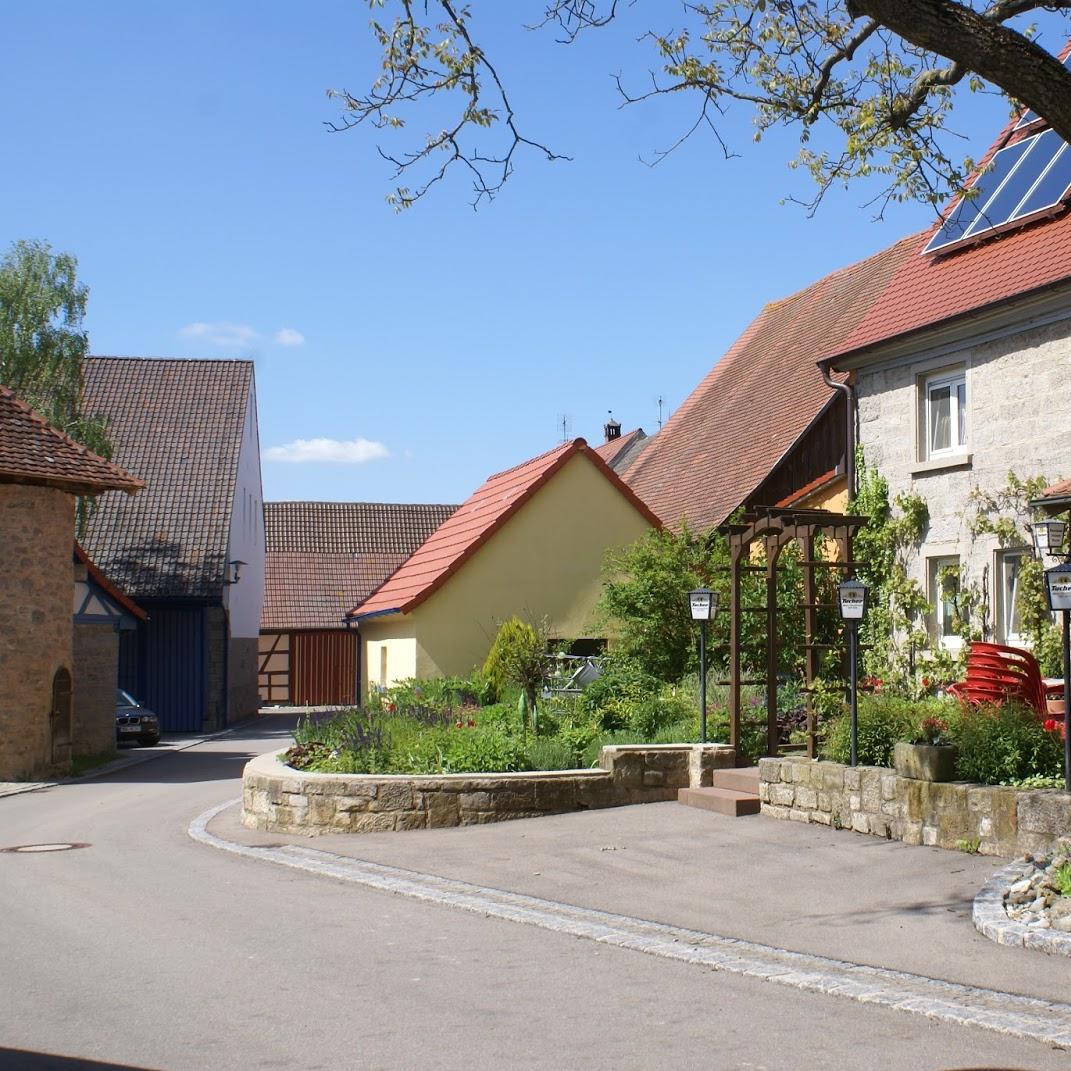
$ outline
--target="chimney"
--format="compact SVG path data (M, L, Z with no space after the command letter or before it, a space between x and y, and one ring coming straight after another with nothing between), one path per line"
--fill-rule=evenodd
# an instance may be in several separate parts
M609 442L620 437L621 433L621 424L614 419L612 411L608 411L609 415L609 419L604 425L604 429L605 441Z

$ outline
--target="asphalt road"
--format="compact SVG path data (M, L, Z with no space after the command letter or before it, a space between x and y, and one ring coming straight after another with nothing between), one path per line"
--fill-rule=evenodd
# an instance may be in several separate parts
M717 1068L1068 1068L1071 1056L1038 1043L792 989L390 894L215 851L188 838L187 825L206 808L238 795L238 778L248 757L283 744L287 721L277 718L96 781L0 799L0 847L45 842L86 842L89 847L57 853L0 855L0 1069L128 1067L155 1069L340 1068ZM532 877L530 860L521 854L514 866L496 859L493 873L498 887L521 886ZM461 872L458 831L444 831L452 869ZM783 880L788 860L768 858L770 881ZM431 833L421 835L425 863L436 861ZM510 824L512 836L547 821ZM589 882L595 887L607 874L593 866ZM802 941L809 931L804 917L797 927ZM914 941L909 928L894 939ZM330 837L314 844L331 851Z

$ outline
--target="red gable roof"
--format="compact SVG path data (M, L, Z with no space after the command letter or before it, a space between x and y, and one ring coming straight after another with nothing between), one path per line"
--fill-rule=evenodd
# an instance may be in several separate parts
M833 365L836 359L894 338L946 322L1020 296L1071 280L1071 214L1064 209L1060 214L1031 222L1017 229L981 237L978 241L942 255L921 253L942 221L907 239L916 247L861 321L845 339L831 340L821 357ZM1011 118L978 164L981 171L1001 148L1036 134L1037 128L1014 131L1019 116ZM953 198L945 208L944 216L955 209L959 199ZM1071 42L1060 53L1061 60L1071 49Z
M624 473L628 484L670 525L685 518L693 528L704 529L720 524L758 487L834 397L814 363L825 352L854 331L886 284L918 248L914 239L907 239L865 260L831 274L790 297L767 305Z
M100 457L55 428L16 396L9 388L0 385L0 482L31 484L50 486L78 495L94 495L114 488L132 494L144 487L143 483L116 465Z
M518 466L493 475L436 530L374 594L349 613L358 618L395 612L406 613L424 601L440 587L571 459L579 455L588 459L649 523L659 528L660 521L583 439L578 438Z

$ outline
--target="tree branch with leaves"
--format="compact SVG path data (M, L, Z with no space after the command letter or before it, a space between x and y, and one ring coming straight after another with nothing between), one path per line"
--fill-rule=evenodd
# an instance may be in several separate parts
M809 172L817 187L813 197L803 202L812 212L832 187L875 176L883 183L874 203L913 199L937 205L962 188L975 168L950 125L957 85L1002 94L1016 107L1031 107L1071 142L1071 74L1053 53L1039 46L1024 19L1042 13L1065 21L1071 13L1071 0L753 0L746 2L682 1L675 27L650 27L640 38L658 62L642 89L633 88L634 77L616 76L622 104L633 105L664 95L696 98L696 115L654 157L655 164L700 131L710 134L729 156L733 152L722 126L728 107L736 102L754 108L755 139L778 125L798 128L801 146L793 165ZM381 72L366 92L330 91L344 109L333 131L368 125L383 131L403 132L413 110L433 111L447 100L448 122L403 151L380 149L400 183L387 199L398 209L410 207L457 167L469 174L475 205L498 194L513 172L519 152L529 149L548 161L570 159L524 131L502 77L474 30L477 7L450 0L369 0L371 8L394 8L393 24L372 20L372 32L382 51ZM554 29L558 43L568 45L619 20L623 6L618 0L544 0L542 15L529 30ZM819 131L828 131L833 147L817 147Z

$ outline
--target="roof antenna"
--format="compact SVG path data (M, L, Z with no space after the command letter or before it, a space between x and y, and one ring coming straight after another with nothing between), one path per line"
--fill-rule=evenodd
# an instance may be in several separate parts
M559 414L559 421L562 435L561 442L565 442L569 440L570 436L570 418L568 414L564 413Z
M658 427L660 431L663 426L663 411L664 399L660 395L657 402L658 406Z

